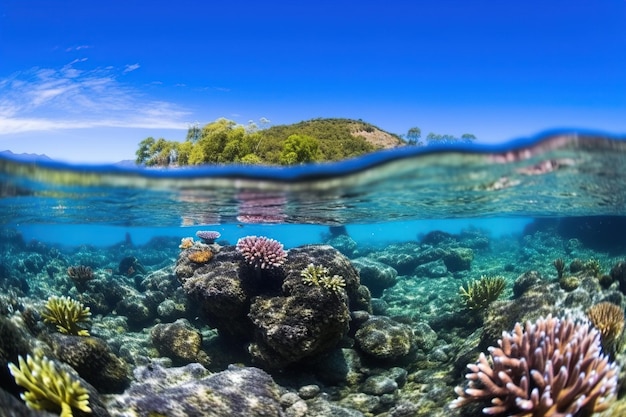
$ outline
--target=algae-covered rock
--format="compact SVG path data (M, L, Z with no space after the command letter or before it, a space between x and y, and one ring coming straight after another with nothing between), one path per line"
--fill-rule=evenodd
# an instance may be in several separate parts
M49 337L49 342L56 357L74 368L79 375L102 393L114 393L123 391L130 383L129 376L130 372L127 363L116 356L102 339L91 337L83 337L54 334Z
M369 258L359 258L352 260L352 263L359 272L361 283L368 287L373 297L380 297L384 289L392 286L395 284L398 273L394 268L390 266Z
M284 413L280 404L280 388L267 373L258 368L230 366L227 370L207 376L204 368L197 364L190 364L183 368L163 368L154 364L147 367L138 367L135 372L135 381L127 391L108 404L111 415L119 417L159 416L178 417L232 417L236 416L263 417L269 416L282 417Z
M369 290L360 284L358 272L346 257L332 247L325 245L313 245L290 249L283 264L267 270L253 266L232 246L220 247L209 263L195 264L189 261L185 254L191 247L182 251L177 262L176 273L188 298L199 305L204 318L224 336L248 344L251 358L264 367L279 368L332 349L348 331L350 309L371 311ZM316 271L314 275L305 275L307 271Z
M456 248L451 248L447 250L445 255L443 256L443 260L449 272L454 272L469 270L471 267L471 262L473 261L474 255L473 250L469 248L461 247Z
M367 321L366 321L356 333L355 338L357 346L363 352L377 359L392 360L399 359L409 354L413 348L414 342L413 332L409 326L395 321L387 317L381 316L373 316Z
M180 320L173 323L163 324L158 324L151 330L151 339L160 354L170 358L175 365L186 364L192 362L208 363L208 358L205 352L201 351L202 345L202 335L198 331L194 329L184 320Z

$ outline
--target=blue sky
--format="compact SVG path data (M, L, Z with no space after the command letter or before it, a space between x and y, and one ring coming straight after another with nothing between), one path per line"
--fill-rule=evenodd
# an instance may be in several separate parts
M398 135L417 125L424 133L475 134L481 143L494 143L535 135L547 129L564 128L594 129L616 134L626 134L626 1L535 0L517 1L417 0L357 1L323 0L295 2L255 1L96 1L2 0L0 4L0 150L41 153L67 161L110 162L133 158L138 143L148 135L183 141L188 126L225 117L243 124L266 117L273 124L285 124L318 117L344 117L365 120Z

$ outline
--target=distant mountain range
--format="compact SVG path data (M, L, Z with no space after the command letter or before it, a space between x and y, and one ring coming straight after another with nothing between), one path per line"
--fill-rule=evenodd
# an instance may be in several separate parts
M9 150L0 151L0 156L7 156L13 159L16 159L28 161L39 161L43 160L52 161L53 159L44 154L24 153L15 153Z
M9 150L0 151L0 156L6 156L12 159L23 161L31 162L44 161L56 161L45 154L23 153L15 153ZM135 160L123 160L118 162L109 164L111 165L123 167L137 167Z

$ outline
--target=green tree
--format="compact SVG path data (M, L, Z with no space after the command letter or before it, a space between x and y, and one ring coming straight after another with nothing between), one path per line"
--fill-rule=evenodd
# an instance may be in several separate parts
M223 118L219 119L203 127L200 139L195 143L189 158L189 164L195 164L212 163L225 162L222 157L222 153L229 139L229 132L237 125L234 121Z
M136 158L136 163L140 165L147 163L151 156L151 149L155 142L155 140L152 136L140 141L138 150L135 152Z
M313 162L318 160L319 146L319 141L312 137L304 135L295 134L289 136L285 141L280 156L280 163L284 165L289 165Z
M473 134L467 133L463 133L465 134L461 135L461 139L466 142L468 142L470 143L476 140L476 136Z
M190 164L189 159L194 146L194 144L188 140L179 144L177 147L178 158L177 159L177 164L180 166L185 166Z
M168 141L162 137L156 140L152 137L149 137L140 142L139 148L136 152L136 163L148 166L168 166L171 164L176 162L177 156L177 150L178 142L172 141Z
M407 136L406 134L407 142L410 145L420 145L422 144L420 140L421 138L421 129L418 127L413 127L408 130Z

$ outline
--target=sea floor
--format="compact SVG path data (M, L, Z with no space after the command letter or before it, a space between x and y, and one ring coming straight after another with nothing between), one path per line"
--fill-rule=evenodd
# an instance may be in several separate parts
M68 248L35 241L25 242L17 231L4 230L1 237L0 274L0 365L0 389L17 399L20 391L5 365L21 356L47 356L89 388L91 414L74 408L74 415L149 416L370 416L383 417L476 415L480 407L450 408L457 386L465 384L466 365L473 362L517 323L549 316L586 320L590 307L608 301L623 309L626 304L615 267L626 258L626 250L601 251L579 238L562 236L553 228L530 228L522 234L492 238L487 231L469 228L456 235L434 231L414 240L394 243L382 248L358 246L346 233L327 237L325 245L289 249L283 275L263 272L266 282L248 281L247 275L262 275L245 266L227 236L210 245L195 241L194 247L182 247L180 238L158 237L143 245L134 245L130 240L105 248L89 245ZM46 318L46 306L51 296L70 298L90 308L90 320L78 323L90 336L64 334ZM503 277L506 287L496 300L470 310L459 290L484 277ZM332 287L328 293L312 284L295 283L306 265L326 262L331 275L342 271L345 287ZM621 388L617 400L603 415L619 416L626 407ZM613 347L612 359L623 368L624 358L621 340ZM210 251L208 261L194 263L186 259L191 252ZM28 416L19 401L1 403ZM562 259L563 269L559 272L556 261ZM222 284L206 284L222 278ZM303 294L309 289L318 295Z

